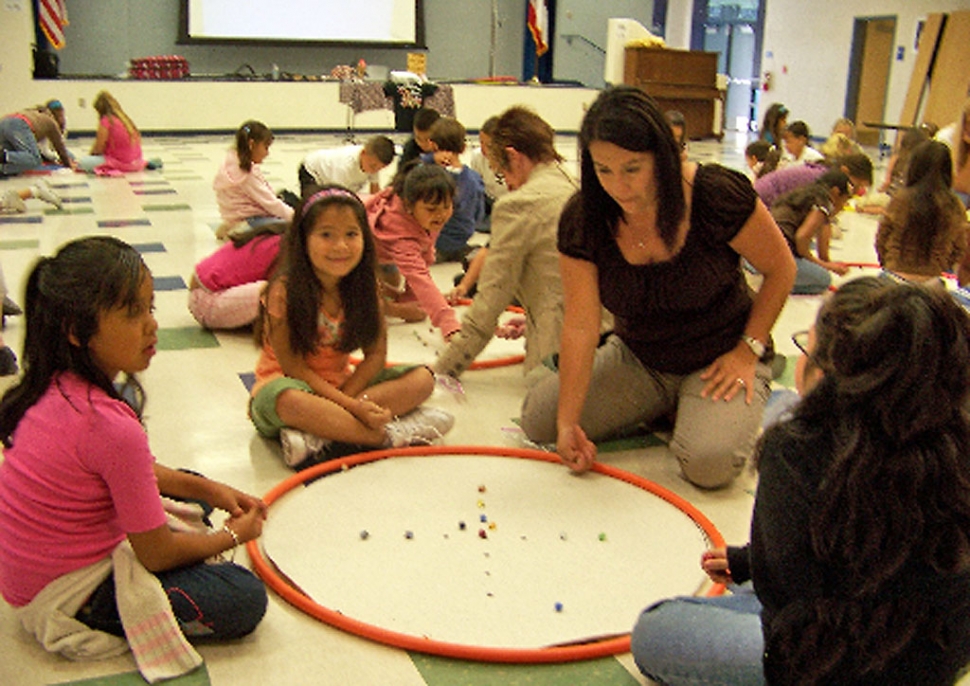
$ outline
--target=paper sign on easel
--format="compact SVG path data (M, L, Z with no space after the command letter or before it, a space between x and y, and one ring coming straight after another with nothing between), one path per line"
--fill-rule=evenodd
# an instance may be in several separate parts
M407 71L423 76L426 76L427 71L426 67L427 63L427 55L424 53L407 53Z

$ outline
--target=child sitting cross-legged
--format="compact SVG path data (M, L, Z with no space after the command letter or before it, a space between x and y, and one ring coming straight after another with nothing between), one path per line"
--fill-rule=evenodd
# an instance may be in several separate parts
M250 406L250 417L261 436L280 439L285 463L294 468L307 467L337 450L335 443L374 448L431 443L452 428L453 416L437 409L417 407L433 393L435 378L426 366L385 368L387 335L375 274L375 246L362 203L355 194L340 186L328 186L305 197L286 239L284 270L269 284L261 302L261 318L257 320L256 341L261 348ZM364 359L352 370L348 355L359 348Z
M118 239L100 236L78 239L62 247L55 256L41 258L27 277L22 381L8 390L0 403L0 435L5 449L0 468L0 590L25 629L48 650L77 660L110 657L131 648L142 675L150 684L195 670L202 660L185 639L236 639L253 631L265 613L268 599L262 582L243 566L213 558L260 536L267 506L259 499L224 484L156 463L140 418L145 395L133 374L146 370L156 352L157 334L152 275L136 250ZM207 513L213 507L226 514L222 529L209 528Z

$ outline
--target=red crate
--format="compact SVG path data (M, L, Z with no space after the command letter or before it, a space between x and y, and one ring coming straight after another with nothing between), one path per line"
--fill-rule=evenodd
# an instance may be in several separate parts
M187 60L183 57L175 55L164 55L131 59L129 65L129 77L134 79L153 80L169 80L183 78L189 76L189 66Z

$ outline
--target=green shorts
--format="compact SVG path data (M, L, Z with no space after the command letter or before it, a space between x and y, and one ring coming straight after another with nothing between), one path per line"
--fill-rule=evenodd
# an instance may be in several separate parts
M281 429L287 426L279 417L276 410L277 399L282 392L289 390L297 390L312 394L314 393L310 385L301 380L283 376L269 382L258 391L250 400L249 411L250 418L256 429L263 436L269 438L277 438ZM372 379L368 387L399 378L422 365L406 365L402 364L385 368Z
M285 391L293 389L313 394L312 386L301 380L283 376L269 382L258 391L250 400L249 411L250 418L258 432L263 436L269 438L274 438L278 437L280 430L287 426L279 417L276 411L276 405L279 395Z

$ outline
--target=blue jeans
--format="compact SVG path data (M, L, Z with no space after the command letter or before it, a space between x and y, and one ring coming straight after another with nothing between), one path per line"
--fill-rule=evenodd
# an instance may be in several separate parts
M78 163L79 169L80 169L86 172L93 172L95 168L105 163L105 155L88 155L81 158Z
M826 292L832 281L831 275L827 269L807 259L796 257L795 259L797 270L795 282L791 294L820 294Z
M760 619L761 605L751 587L735 587L733 594L713 598L683 597L662 601L644 610L632 632L631 651L641 672L657 682L671 686L759 686L765 683L762 664L763 642Z
M165 591L182 632L190 640L219 640L239 638L252 632L264 616L267 605L267 595L263 583L251 571L233 563L197 564L155 574ZM115 599L115 588L113 574L101 584L74 617L91 628L119 636L124 634Z
M0 176L16 175L41 166L43 163L36 139L29 125L21 119L14 117L5 117L0 120L0 143L6 155L6 163L0 165Z

